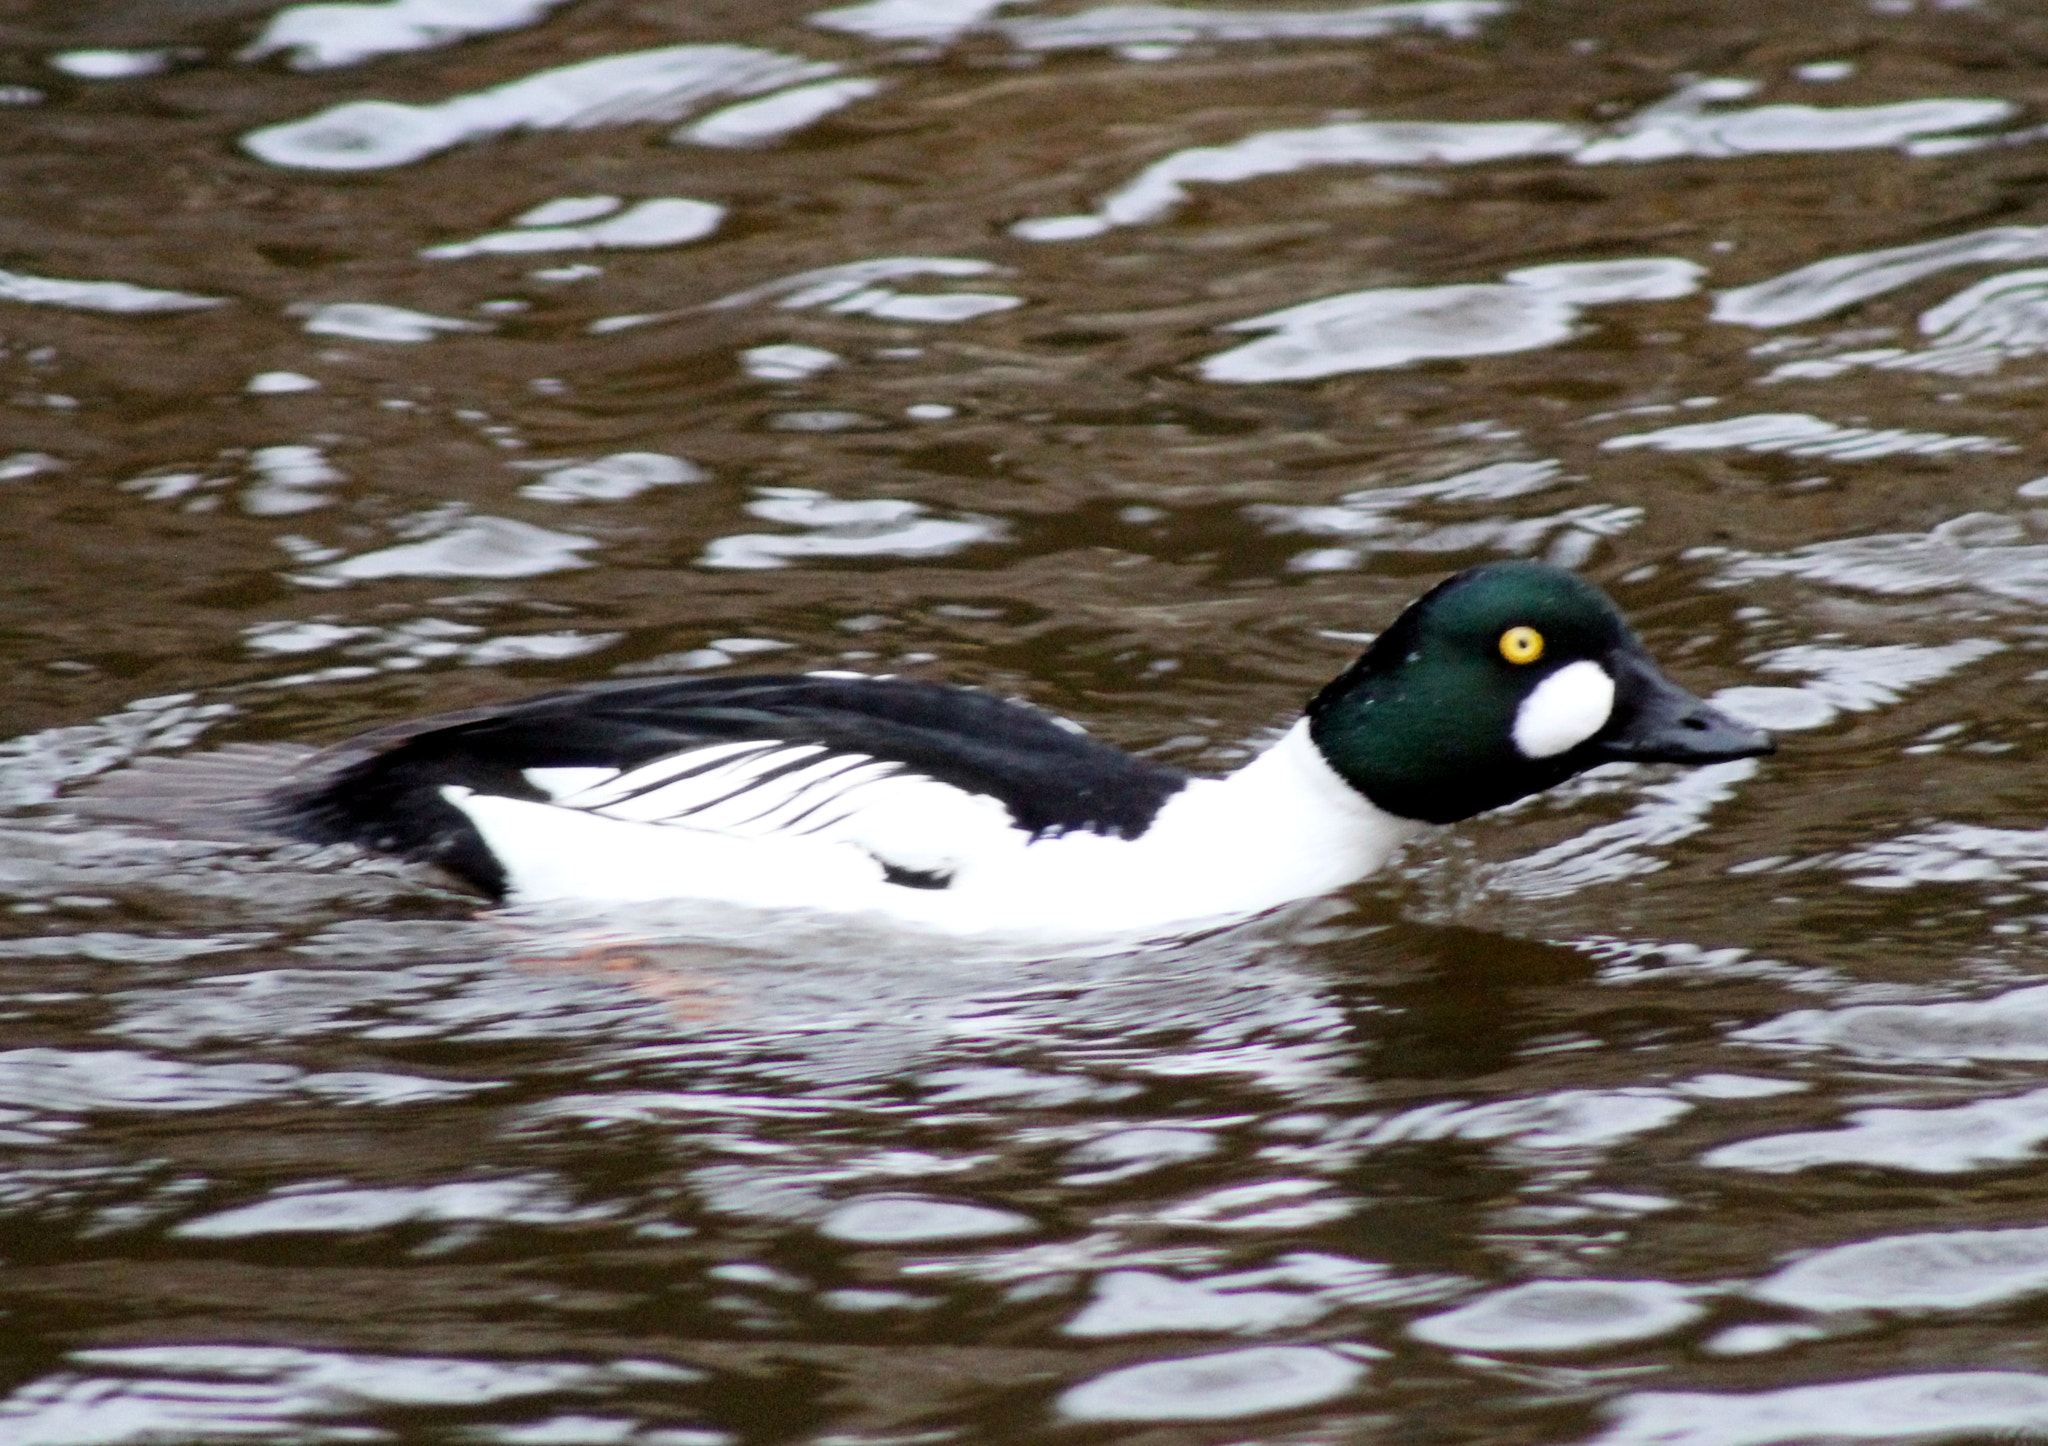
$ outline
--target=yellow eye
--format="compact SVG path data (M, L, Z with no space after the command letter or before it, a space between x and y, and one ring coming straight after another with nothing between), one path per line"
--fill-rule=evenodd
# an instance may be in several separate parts
M1512 664L1523 665L1533 663L1542 657L1545 646L1545 640L1542 634L1532 627L1518 626L1509 629L1501 635L1498 645L1502 657Z

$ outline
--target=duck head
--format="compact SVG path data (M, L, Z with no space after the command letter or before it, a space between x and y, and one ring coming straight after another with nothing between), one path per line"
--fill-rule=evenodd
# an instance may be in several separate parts
M1776 747L1770 735L1718 711L1664 676L1603 591L1567 570L1528 561L1479 566L1451 577L1409 606L1352 666L1309 703L1310 736L1331 766L1375 805L1402 818L1449 823L1545 789L1601 763L1616 761L1704 764L1767 754Z

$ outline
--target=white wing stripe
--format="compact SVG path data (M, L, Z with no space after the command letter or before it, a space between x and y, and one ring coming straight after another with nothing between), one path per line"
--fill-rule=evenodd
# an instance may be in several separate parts
M637 797L667 785L763 761L778 754L822 751L815 745L799 745L795 747L775 741L748 740L743 742L714 745L667 757L626 772L607 782L561 800L567 806L589 809L599 809Z
M682 824L693 828L764 833L787 829L791 823L869 783L901 773L901 767L860 754L829 754L821 745L753 742L741 746L721 745L646 765L605 785L560 800L562 804L626 821Z

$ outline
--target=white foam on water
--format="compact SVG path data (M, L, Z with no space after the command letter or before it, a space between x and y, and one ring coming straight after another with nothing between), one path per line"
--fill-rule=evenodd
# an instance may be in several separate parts
M580 224L530 219L535 216L589 215L588 208L604 198L567 198L561 203L549 203L516 220L512 229L482 235L467 241L441 244L422 249L418 254L427 259L457 259L483 255L614 248L648 248L686 244L714 234L728 212L720 205L695 199L666 197L646 199L621 212L607 206L614 213Z
M1757 89L1753 82L1710 78L1687 85L1675 95L1604 131L1566 123L1502 122L1345 121L1307 128L1257 133L1231 144L1182 150L1154 163L1104 198L1093 213L1019 221L1010 231L1022 239L1047 242L1080 239L1117 227L1156 221L1187 201L1190 183L1225 184L1326 166L1458 166L1550 155L1584 165L1651 162L1685 157L1726 159L1758 154L1838 151L1903 145L1918 137L1989 124L2013 113L2009 102L1989 100L1930 100L1866 107L1769 106L1734 112L1708 112L1707 105L1742 98Z
M1730 449L1850 461L1870 460L1900 454L1933 455L2013 452L2019 449L2007 440L1985 436L1841 426L1806 413L1761 413L1614 437L1601 443L1602 450L1611 451L1646 447L1664 451L1682 452Z
M1146 1363L1114 1370L1065 1391L1056 1402L1057 1413L1072 1420L1141 1422L1232 1420L1318 1405L1349 1393L1365 1379L1365 1367L1355 1360L1318 1346L1270 1346Z
M224 299L140 287L117 281L84 281L42 277L0 269L0 300L42 305L50 305L121 314L154 314L207 309L225 304Z
M1802 1446L1815 1442L1892 1441L1920 1443L1959 1438L2033 1437L2048 1430L2048 1376L2006 1371L1967 1371L1885 1377L1751 1393L1642 1392L1626 1394L1605 1408L1611 1424L1586 1446Z
M593 565L578 554L601 545L595 539L552 531L511 519L483 516L465 519L441 535L359 555L315 569L314 577L339 581L362 581L396 577L510 578L532 576Z
M1457 1350L1524 1352L1575 1351L1656 1338L1689 1325L1705 1313L1693 1290L1655 1280L1576 1280L1537 1281L1496 1292L1447 1312L1410 1323L1409 1335Z
M920 558L946 556L978 543L998 541L1007 536L1003 523L974 515L953 519L930 516L921 504L895 499L839 500L824 492L798 488L761 488L746 510L756 517L809 529L800 534L743 534L714 539L697 561L700 566L718 569L762 570L784 567L805 559L891 556Z
M1110 1338L1162 1332L1223 1332L1257 1334L1311 1323L1329 1311L1329 1304L1299 1293L1251 1290L1228 1291L1147 1271L1111 1271L1096 1277L1094 1298L1060 1329L1064 1335L1083 1338Z
M2048 1136L2048 1089L1941 1109L1872 1108L1850 1112L1847 1128L1766 1136L1722 1146L1701 1156L1702 1165L1782 1174L1833 1164L1878 1166L1924 1174L1957 1174L2032 1160Z
M1177 47L1198 43L1259 42L1318 40L1366 40L1427 29L1461 39L1477 34L1485 22L1509 12L1507 0L1410 0L1406 3L1371 4L1336 10L1214 10L1143 4L1111 5L1064 16L1034 17L1000 21L993 26L1020 48L1031 51L1141 47Z
M1038 1228L1032 1220L1015 1212L962 1202L907 1196L874 1196L845 1203L832 1210L819 1225L820 1233L831 1239L868 1244L920 1244L1001 1237L1030 1232Z
M1753 1296L1779 1304L1815 1311L1870 1310L1956 1310L2002 1303L2048 1292L2048 1228L2023 1228L1999 1230L1965 1230L1892 1236L1824 1250L1784 1268L1751 1288Z
M444 317L377 303L343 302L290 307L291 313L304 316L303 330L311 334L393 343L418 343L432 340L438 335L452 333L485 333L494 329L487 323Z
M2048 1061L2048 986L2032 986L1983 1000L1916 1004L1857 1005L1838 1009L1796 1011L1737 1032L1731 1038L1752 1043L1801 1045L1837 1049L1862 1058L1961 1064L1983 1060ZM1992 853L2029 868L2048 869L2048 832L2016 833L1990 842L2007 846Z
M879 93L884 85L878 80L857 77L818 82L725 107L670 133L671 142L726 148L755 148L773 144L850 105Z
M1990 513L1966 513L1922 533L1875 534L1811 544L1777 554L1731 554L1717 579L1717 585L1732 586L1763 578L1793 577L1880 595L1910 596L1949 592L1980 592L2035 606L2048 605L2048 543L2036 541L2031 521Z
M676 121L712 100L760 93L835 74L838 66L739 45L682 45L606 57L549 70L436 104L411 105L375 100L347 102L302 120L261 128L242 137L243 148L271 165L346 172L405 165L461 144L517 130L578 129L635 123Z
M1503 283L1374 289L1335 296L1228 324L1225 331L1271 331L1270 336L1210 357L1200 365L1206 380L1242 383L1301 380L1349 372L1398 366L1416 361L1520 352L1557 344L1574 336L1582 307L1602 303L1682 297L1697 289L1701 267L1673 257L1542 266L1509 273Z
M534 25L567 0L385 0L381 3L323 3L290 6L273 15L263 31L238 57L247 61L290 51L290 67L308 71L353 65L376 56L439 47L475 36Z

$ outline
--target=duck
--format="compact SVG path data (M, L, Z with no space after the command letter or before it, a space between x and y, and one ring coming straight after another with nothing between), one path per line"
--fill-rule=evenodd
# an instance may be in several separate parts
M602 682L389 726L311 755L270 791L262 807L274 829L309 844L343 844L439 866L493 901L518 905L724 902L749 908L871 915L959 934L1164 935L1239 920L1347 886L1377 871L1417 832L1498 808L1608 762L1706 765L1771 753L1771 736L1713 707L1666 676L1600 587L1559 566L1511 560L1461 570L1410 603L1266 750L1226 777L1209 777L1124 752L1037 708L962 686L843 673L747 674Z

